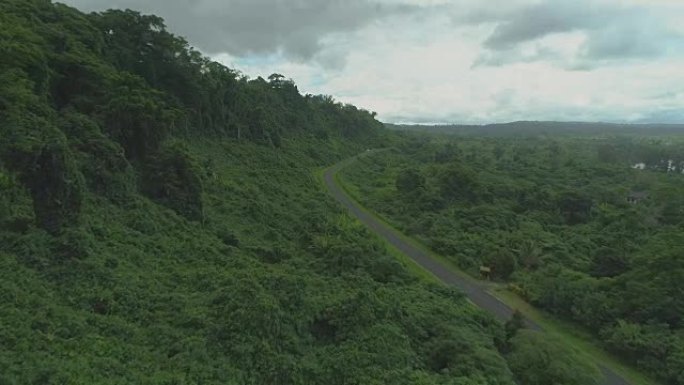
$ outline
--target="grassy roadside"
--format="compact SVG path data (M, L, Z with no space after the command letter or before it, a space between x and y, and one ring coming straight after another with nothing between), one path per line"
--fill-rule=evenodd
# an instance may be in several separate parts
M342 182L339 178L339 174L335 174L334 179L337 185L353 200L362 211L387 227L392 233L403 241L420 250L439 262L443 265L448 267L453 273L471 282L483 284L458 268L453 262L434 252L423 244L416 240L407 236L382 217L371 211L361 204L357 198L359 193L354 187ZM434 278L432 274L413 262L410 258L403 256L403 258L407 258L420 269ZM393 249L398 253L404 255L399 250ZM394 248L388 241L388 247Z
M551 333L562 340L568 345L579 351L592 361L600 363L629 381L631 385L658 385L660 383L648 377L623 363L617 358L604 350L595 343L593 338L589 332L567 321L560 320L556 317L536 308L509 290L504 287L490 290L489 292L510 307L518 309L522 313L528 318L540 325L547 333Z
M362 211L382 223L398 237L404 241L421 250L446 267L453 273L487 288L489 292L502 302L512 308L517 309L527 317L541 326L546 332L554 335L581 353L590 361L599 363L615 372L634 385L658 385L659 383L634 369L625 365L617 358L605 351L597 345L594 339L589 333L566 321L561 320L534 307L502 285L490 284L477 280L461 270L452 262L434 252L418 241L405 235L386 220L359 203L359 190L341 181L337 172L333 176L336 184L353 200ZM432 282L439 281L436 277L395 248L389 242L385 242L391 254L396 258L413 273ZM319 170L319 179L323 184L323 175L329 168Z
M441 284L441 281L431 273L425 269L388 242L383 240L389 254L394 257L398 262L412 274L425 282L430 283ZM319 182L321 187L324 191L327 190L324 181L324 175L328 170L335 166L330 166L330 167L318 169L314 171L314 175ZM363 211L377 218L373 213L369 212L363 207L359 205L363 210ZM335 175L335 181L339 186L343 186L337 179L337 175ZM354 218L352 219L356 221L358 219Z

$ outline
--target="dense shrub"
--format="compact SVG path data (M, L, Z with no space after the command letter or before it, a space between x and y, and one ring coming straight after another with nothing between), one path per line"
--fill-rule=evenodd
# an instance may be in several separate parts
M163 205L172 209L181 215L191 220L203 220L203 214L201 169L186 147L179 142L173 142L167 144L156 154L148 159L144 169L141 183L144 191L149 197Z

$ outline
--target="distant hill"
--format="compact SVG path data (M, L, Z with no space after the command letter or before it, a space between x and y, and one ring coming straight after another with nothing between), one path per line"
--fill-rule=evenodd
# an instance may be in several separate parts
M544 121L518 121L516 122L481 125L457 125L453 124L435 125L421 125L385 124L389 129L438 133L468 135L474 134L499 136L504 135L544 135L551 134L555 135L562 134L568 135L581 134L632 134L647 133L651 135L664 135L676 133L684 133L684 124L631 124L596 122L566 122Z

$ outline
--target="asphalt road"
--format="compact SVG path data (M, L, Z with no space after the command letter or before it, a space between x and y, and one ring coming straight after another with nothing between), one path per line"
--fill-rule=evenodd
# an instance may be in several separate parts
M402 239L395 230L378 220L363 209L361 205L350 197L335 181L335 175L343 168L354 162L357 157L351 157L327 169L323 175L325 184L330 194L352 214L371 230L385 239L391 244L442 281L447 284L455 286L462 290L473 303L503 321L509 320L514 310L490 294L477 282L455 273L425 252ZM605 378L604 385L631 385L627 381L607 367L598 365ZM543 332L541 326L526 318L526 326L531 329Z

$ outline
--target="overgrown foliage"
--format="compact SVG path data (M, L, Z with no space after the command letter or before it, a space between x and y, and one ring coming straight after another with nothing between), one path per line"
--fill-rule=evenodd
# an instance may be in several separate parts
M281 76L252 80L205 58L164 28L162 19L125 10L87 14L46 0L5 0L0 3L0 315L0 384L432 384L513 385L513 376L494 343L503 338L504 329L489 316L471 306L458 291L414 279L362 226L348 218L327 196L313 174L314 170L372 146L383 138L382 127L370 113L323 96L300 95L294 83Z
M492 279L509 282L516 292L533 304L584 326L595 333L607 348L668 384L684 384L684 323L683 281L684 273L684 199L684 135L654 131L648 136L630 134L606 137L602 126L578 135L572 131L549 135L528 137L507 132L505 136L433 136L403 133L403 142L393 151L380 152L362 159L343 173L342 178L361 201L409 234L416 237L472 274L479 275L480 266L490 267Z
M587 364L585 359L581 358L579 354L564 347L562 342L534 331L522 330L512 339L512 350L508 355L508 361L518 383L528 385L562 384L567 385L600 385L600 375L595 367Z

